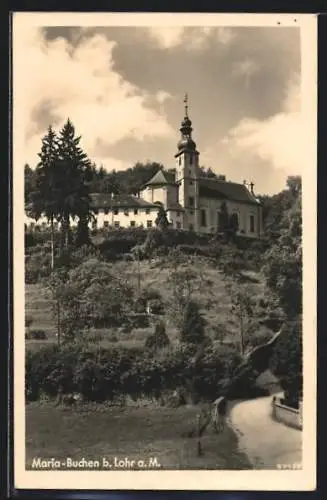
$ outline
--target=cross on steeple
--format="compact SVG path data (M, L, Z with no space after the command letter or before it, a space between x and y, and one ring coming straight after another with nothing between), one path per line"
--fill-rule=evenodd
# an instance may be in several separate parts
M189 94L185 93L184 101L185 107L185 117L188 117L188 95Z

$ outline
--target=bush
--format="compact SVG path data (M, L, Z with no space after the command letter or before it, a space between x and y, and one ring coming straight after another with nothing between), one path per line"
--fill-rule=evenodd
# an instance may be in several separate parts
M272 371L280 380L281 386L284 391L286 404L290 406L297 407L302 397L303 375L302 377L302 330L301 319L299 318L291 322L286 323L282 332L279 337L270 360L270 367Z
M181 329L181 340L184 342L197 343L201 343L204 339L204 335L205 321L199 310L199 307L197 303L193 301L189 301L186 306L184 311Z
M27 338L31 339L38 340L45 340L47 339L47 335L45 331L40 329L33 329L28 332L29 337Z
M25 262L25 284L34 284L38 282L41 278L48 277L51 272L51 256L49 252L46 252L44 248L37 252L35 247L33 251L30 255L26 255Z
M54 397L60 394L80 393L85 401L97 401L112 400L127 394L134 399L146 396L158 398L170 391L182 391L187 401L211 400L217 396L224 381L229 379L240 359L235 351L221 348L217 349L210 345L204 348L203 355L195 361L194 357L198 349L195 345L182 344L176 348L162 348L156 351L152 349L128 349L120 346L107 348L90 344L73 344L64 346L50 345L36 351L27 351L26 362L26 395L28 400L37 400L42 393L47 397ZM156 334L162 340L161 346L167 346L163 325L158 324Z
M170 343L169 338L166 332L165 326L163 322L160 322L155 325L155 329L154 333L149 335L146 340L145 343L145 348L148 349L156 351L163 348L168 346Z

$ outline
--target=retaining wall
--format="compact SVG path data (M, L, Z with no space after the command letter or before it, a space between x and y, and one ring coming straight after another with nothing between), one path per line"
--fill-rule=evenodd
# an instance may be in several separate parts
M273 411L273 415L275 419L289 426L297 429L302 430L302 401L300 404L300 408L298 409L293 408L286 405L281 402L281 398L277 397L274 397L272 403Z

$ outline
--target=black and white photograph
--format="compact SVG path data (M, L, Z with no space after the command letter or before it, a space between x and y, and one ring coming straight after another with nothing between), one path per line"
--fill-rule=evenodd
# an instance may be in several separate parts
M97 14L13 13L12 43L14 303L14 424L15 488L245 490L313 490L316 482L316 191L317 47L316 16L301 14Z

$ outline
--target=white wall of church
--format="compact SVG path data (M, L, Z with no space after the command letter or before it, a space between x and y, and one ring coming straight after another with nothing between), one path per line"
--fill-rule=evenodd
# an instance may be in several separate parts
M250 237L258 237L261 231L260 220L261 207L233 201L226 200L227 211L231 214L235 213L238 215L239 227L239 234L244 234ZM205 209L206 217L206 226L201 226L201 212L200 215L200 224L199 231L208 233L215 232L218 226L218 214L220 207L224 200L204 198L199 198L199 206L200 212Z

